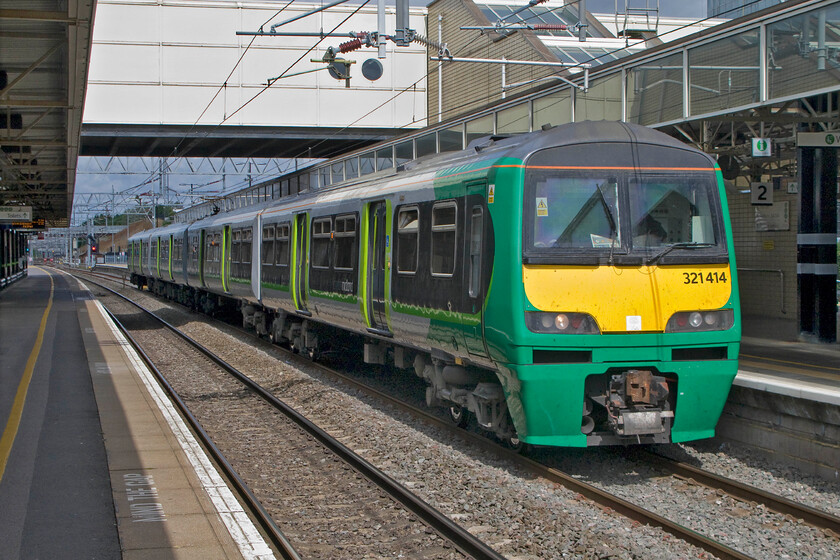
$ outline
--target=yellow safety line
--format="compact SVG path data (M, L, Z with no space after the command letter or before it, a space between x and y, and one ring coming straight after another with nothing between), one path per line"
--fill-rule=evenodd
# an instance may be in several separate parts
M9 418L0 441L0 480L1 482L12 447L18 431L28 390L35 366L43 341L47 321L53 301L54 285L52 276L47 272L50 282L50 294L46 308L43 314L35 344L30 354L22 377L19 383Z

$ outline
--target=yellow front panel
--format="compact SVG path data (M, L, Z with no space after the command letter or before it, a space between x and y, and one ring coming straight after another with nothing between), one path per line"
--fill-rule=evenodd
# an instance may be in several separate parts
M668 320L676 312L681 311L718 309L725 305L731 294L731 277L728 263L709 265L684 265L661 267L614 267L606 266L596 267L541 265L523 265L523 278L525 293L530 303L539 310L554 312L581 312L593 315L602 332L663 331Z

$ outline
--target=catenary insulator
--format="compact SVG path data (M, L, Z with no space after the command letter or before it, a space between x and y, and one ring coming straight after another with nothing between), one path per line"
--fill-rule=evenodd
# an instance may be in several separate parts
M569 29L568 25L554 24L533 24L529 27L531 27L535 30L555 30L564 31Z
M412 41L421 44L429 48L437 49L441 56L445 56L452 57L447 46L446 43L441 43L431 40L424 36L419 34L415 34Z
M363 43L361 39L356 38L350 41L343 43L339 44L339 52L343 53L347 53L358 49L362 47Z

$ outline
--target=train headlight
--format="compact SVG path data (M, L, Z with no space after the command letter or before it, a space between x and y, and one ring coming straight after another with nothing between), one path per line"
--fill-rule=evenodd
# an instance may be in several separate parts
M734 325L734 313L732 309L722 309L724 310L704 311L692 311L678 312L671 316L667 323L665 332L696 332L726 330L730 328Z
M526 325L530 331L538 333L571 334L600 334L600 330L592 316L584 313L526 312Z
M702 315L698 312L692 312L689 316L688 322L691 327L696 328L700 327L703 323L703 319Z

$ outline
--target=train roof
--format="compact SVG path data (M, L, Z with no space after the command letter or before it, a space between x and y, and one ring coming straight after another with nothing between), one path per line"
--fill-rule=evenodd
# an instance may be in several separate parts
M127 240L130 242L139 239L145 239L153 236L157 236L174 233L185 230L188 226L188 224L182 223L175 223L161 227L144 230L133 235Z
M370 185L377 183L399 182L403 176L433 175L443 169L450 168L476 161L477 157L486 160L510 157L524 161L531 155L544 149L594 144L631 143L667 147L704 158L711 168L716 161L710 156L666 134L644 126L624 122L602 120L598 121L583 121L544 128L538 131L508 136L500 135L490 135L473 140L465 150L428 155L399 166L396 170L391 169L360 177L325 188L301 193L297 196L272 200L245 208L209 216L188 224L177 224L175 231L188 227L197 227L201 228L247 221L262 213L268 216L294 202L311 203L344 200L365 195ZM139 235L145 235L162 230L151 230Z
M601 121L583 121L544 128L538 131L508 136L502 135L489 135L473 140L464 151L430 155L408 163L401 167L406 170L418 171L445 166L456 166L467 160L474 159L477 152L489 157L512 157L524 160L530 155L541 149L587 144L632 143L662 146L702 155L713 165L715 160L710 156L662 132L640 125L618 121L599 120Z

